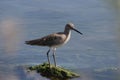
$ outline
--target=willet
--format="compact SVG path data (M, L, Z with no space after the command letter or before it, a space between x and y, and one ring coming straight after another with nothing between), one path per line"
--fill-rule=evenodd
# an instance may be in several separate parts
M48 35L44 37L38 39L27 41L26 40L26 44L32 45L43 46L48 46L49 48L49 50L47 52L47 57L49 65L50 67L50 61L49 54L50 50L53 50L53 54L54 64L56 67L56 61L55 54L56 48L62 45L67 43L69 40L71 36L71 30L73 30L81 34L82 36L82 33L76 29L75 28L73 23L70 23L66 24L64 31L65 32L60 32Z

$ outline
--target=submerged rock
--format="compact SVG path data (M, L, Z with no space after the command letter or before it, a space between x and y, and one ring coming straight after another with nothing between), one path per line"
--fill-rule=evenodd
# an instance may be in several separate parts
M78 74L68 70L61 67L56 67L53 65L50 66L50 68L48 63L44 63L42 64L29 67L29 70L32 70L30 71L35 70L43 76L50 78L55 78L55 80L59 80L62 79L63 80L64 79L75 78L80 76Z

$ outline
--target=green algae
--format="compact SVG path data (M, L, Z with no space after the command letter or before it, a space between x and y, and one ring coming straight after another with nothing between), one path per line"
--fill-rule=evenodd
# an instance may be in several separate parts
M66 79L73 78L80 77L78 74L68 70L61 67L56 67L53 65L50 66L50 68L48 63L44 63L42 64L29 67L30 72L31 71L34 70L41 74L43 76L50 78L56 78L56 80L58 80L63 79L61 80Z

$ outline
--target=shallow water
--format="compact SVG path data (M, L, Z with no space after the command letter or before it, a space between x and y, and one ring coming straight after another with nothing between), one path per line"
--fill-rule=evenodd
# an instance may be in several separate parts
M111 9L111 6L105 2L100 0L78 0L74 1L72 0L66 1L62 0L60 1L50 0L52 1L44 0L28 0L30 1L24 0L1 0L0 3L0 56L0 79L3 80L49 80L46 78L42 77L35 73L28 73L24 67L26 65L33 65L42 63L47 61L46 53L48 49L47 47L29 46L24 44L25 41L28 40L39 38L48 34L60 31L63 31L64 29L65 24L69 22L73 22L78 30L80 30L83 34L82 36L73 31L72 30L72 35L71 39L67 44L62 47L58 48L56 53L57 63L60 66L62 66L80 74L81 76L80 78L72 79L73 80L119 80L119 59L118 60L119 49L117 41L117 37L115 33L116 20L115 19L115 13L113 9ZM51 55L51 59L52 61L52 57Z

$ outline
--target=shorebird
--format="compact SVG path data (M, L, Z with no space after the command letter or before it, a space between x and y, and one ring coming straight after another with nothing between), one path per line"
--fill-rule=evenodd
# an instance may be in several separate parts
M65 25L65 27L64 32L60 32L48 35L44 37L37 39L24 42L29 45L45 46L47 46L49 47L49 50L47 52L47 57L49 66L50 68L50 61L49 54L50 50L53 50L53 57L55 67L56 65L56 61L55 54L56 48L61 46L67 43L69 40L71 36L71 30L73 30L77 32L82 35L82 33L76 29L75 28L73 23L69 23Z

